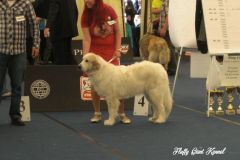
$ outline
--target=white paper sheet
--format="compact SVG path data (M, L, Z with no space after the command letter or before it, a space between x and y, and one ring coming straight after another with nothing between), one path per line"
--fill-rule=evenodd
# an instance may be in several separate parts
M210 54L227 53L240 53L240 20L239 22L240 16L240 1L238 0L202 0L204 15L204 16L208 46Z
M195 20L196 4L196 0L170 0L169 3L169 11L168 15L169 21L169 31L171 39L172 42L175 47L197 48L196 40L195 25Z
M31 121L31 117L30 106L30 101L29 96L21 96L20 108L20 112L22 116L21 120L27 122Z

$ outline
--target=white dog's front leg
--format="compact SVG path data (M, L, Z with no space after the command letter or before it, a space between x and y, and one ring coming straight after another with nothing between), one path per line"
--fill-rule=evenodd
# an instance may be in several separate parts
M120 104L119 100L115 98L106 98L107 104L108 105L109 119L108 119L104 121L104 125L114 125L117 114L118 109Z

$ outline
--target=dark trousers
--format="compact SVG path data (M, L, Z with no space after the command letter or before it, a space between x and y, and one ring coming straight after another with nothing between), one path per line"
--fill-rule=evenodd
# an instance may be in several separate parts
M40 54L40 60L42 60L43 62L44 56L44 51L46 47L46 38L44 36L44 30L40 30L40 40L41 38L40 47L40 52L39 50Z
M46 44L45 42L46 45L43 51L43 55L42 59L45 64L47 64L50 60L51 62L53 58L52 55L52 43L49 37L48 36L45 40Z
M22 87L21 85L24 79L24 76L26 68L26 63L27 59L26 58L26 54L12 55L8 55L1 53L0 54L0 93L2 93L3 85L5 78L7 69L11 82L11 92L12 92L10 108L9 114L12 119L18 118L21 117L20 111L20 107L21 95ZM0 104L1 102L1 95L0 97Z
M76 62L72 53L72 49L71 44L72 38L70 37L68 38L60 39L56 39L52 40L52 44L53 58L53 63L56 64L62 65L71 64L76 64Z

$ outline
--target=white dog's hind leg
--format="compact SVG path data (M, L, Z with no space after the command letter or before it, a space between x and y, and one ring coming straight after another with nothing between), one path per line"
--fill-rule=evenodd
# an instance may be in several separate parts
M154 122L158 117L158 112L155 105L152 104L153 112L153 116L149 118L149 121Z
M117 114L118 109L120 104L119 100L114 98L106 98L107 103L108 107L109 119L108 119L104 121L104 125L114 125Z
M153 123L165 123L166 121L166 113L165 108L162 102L162 101L155 107L157 107L158 113L158 118L153 121Z
M158 118L158 114L156 108L156 107L152 102L152 101L148 95L149 94L145 93L145 96L147 100L148 100L150 105L151 105L153 110L153 114L152 117L149 118L149 121L153 122L154 121Z
M166 121L166 113L165 108L163 104L163 93L159 92L158 90L154 89L155 90L151 90L148 92L149 98L150 103L152 103L154 108L154 111L152 119L149 120L153 122L154 123L165 123Z

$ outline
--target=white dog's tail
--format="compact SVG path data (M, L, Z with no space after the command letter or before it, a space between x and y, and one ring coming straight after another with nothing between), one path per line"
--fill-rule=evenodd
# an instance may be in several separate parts
M164 103L166 114L166 119L168 117L171 112L173 103L173 101L171 93L169 86L165 88L167 88L167 91L164 97Z

